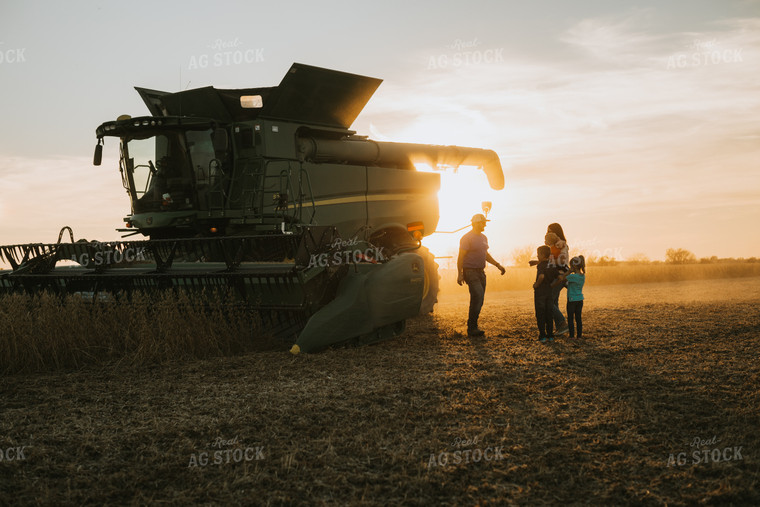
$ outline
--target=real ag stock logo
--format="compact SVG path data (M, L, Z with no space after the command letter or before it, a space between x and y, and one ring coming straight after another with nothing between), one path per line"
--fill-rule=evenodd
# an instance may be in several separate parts
M26 452L26 446L2 446L0 449L0 463L5 463L17 461L22 461L26 460L25 450Z
M237 36L235 39L227 40L219 38L213 41L206 47L212 51L191 56L188 65L188 70L204 69L210 66L218 67L259 63L264 62L264 48L246 48Z
M668 58L667 69L680 69L712 65L744 62L742 52L744 48L722 48L720 42L715 39L709 40L696 40L686 48L690 51L672 55Z
M380 247L376 247L360 240L355 236L347 240L343 240L339 238L335 239L330 245L331 253L311 254L308 268L321 267L336 266L344 264L357 264L365 261L374 263L383 261L385 258Z
M667 467L676 466L695 465L702 464L735 461L741 461L744 459L743 454L743 446L727 445L719 445L720 439L713 435L712 439L703 439L696 437L690 442L691 452L670 453L667 462Z
M451 444L449 450L430 454L427 465L428 470L437 467L444 467L453 465L466 464L473 462L477 463L482 461L487 462L500 460L504 459L502 446L495 447L491 446L487 447L477 446L478 442L478 436L471 439L464 439L457 437Z
M191 454L187 468L202 467L210 465L220 466L226 464L264 460L264 446L244 447L240 444L237 434L233 439L227 440L217 437L214 442L209 443L208 446L211 450L207 451L203 451Z
M70 259L84 266L88 266L92 265L97 266L145 261L147 259L145 247L131 248L133 247L120 248L118 244L102 243L97 241L93 241L88 244L92 251L83 253L79 255L72 255Z
M18 64L26 62L25 53L25 48L6 48L4 43L0 41L0 65L11 64Z
M453 43L446 47L451 51L432 56L428 60L427 70L449 68L466 67L476 65L500 63L504 62L503 52L505 48L482 48L482 42L475 38L471 40L456 39Z

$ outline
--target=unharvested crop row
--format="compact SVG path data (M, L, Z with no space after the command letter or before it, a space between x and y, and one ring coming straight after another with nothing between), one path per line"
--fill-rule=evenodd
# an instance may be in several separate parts
M250 349L253 345L252 337L258 330L257 318L249 311L233 304L231 300L214 295L207 297L182 294L136 295L129 301L88 301L76 295L68 295L63 298L47 293L37 295L15 294L0 297L0 373L10 373L52 370L96 365L118 360L127 364L147 364L185 358L195 358L234 354Z

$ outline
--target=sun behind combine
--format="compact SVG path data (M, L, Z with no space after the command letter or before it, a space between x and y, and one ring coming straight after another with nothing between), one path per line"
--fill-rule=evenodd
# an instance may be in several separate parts
M294 342L292 352L310 352L341 342L370 343L402 332L405 319L431 311L438 298L437 263L419 240L435 231L439 220L438 206L439 174L416 171L414 163L426 163L433 167L481 166L494 190L504 186L500 162L494 151L463 147L375 142L348 129L382 81L377 79L294 63L278 87L226 90L209 87L173 93L137 88L152 116L124 117L98 126L94 165L100 165L105 137L120 138L119 170L132 207L121 232L150 238L135 241L91 242L67 242L1 246L0 254L13 269L0 272L0 291L76 293L89 298L112 299L130 298L134 293L168 290L210 293L210 289L231 290L240 301L260 311L269 333ZM61 260L74 260L75 266L56 265Z

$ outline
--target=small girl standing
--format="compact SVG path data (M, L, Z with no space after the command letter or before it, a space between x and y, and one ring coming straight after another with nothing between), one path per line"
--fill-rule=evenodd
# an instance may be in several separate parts
M577 325L577 337L582 339L582 312L584 297L582 291L585 281L585 259L583 255L571 258L569 265L570 271L566 274L561 274L556 283L561 283L562 279L567 281L567 320L569 331L569 338L575 338L575 328Z

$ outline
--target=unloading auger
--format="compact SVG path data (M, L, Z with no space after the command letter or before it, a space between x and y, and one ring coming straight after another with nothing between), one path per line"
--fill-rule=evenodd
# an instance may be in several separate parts
M339 343L370 343L400 334L407 318L432 311L437 299L439 277L434 257L419 241L437 228L440 174L415 170L415 163L426 163L432 167L470 165L482 167L492 188L503 189L504 179L498 156L491 150L446 146L375 142L348 129L381 82L377 79L294 63L278 87L227 90L208 87L172 93L136 88L152 115L133 118L126 115L98 126L94 165L101 165L103 141L110 136L120 139L119 173L132 205L121 231L127 239L138 233L149 239L102 242L84 241L62 241L63 229L56 243L1 246L0 257L12 267L0 273L0 292L49 292L119 300L135 293L172 290L205 293L214 289L232 292L239 301L260 311L268 333L293 342L292 353L311 352Z

